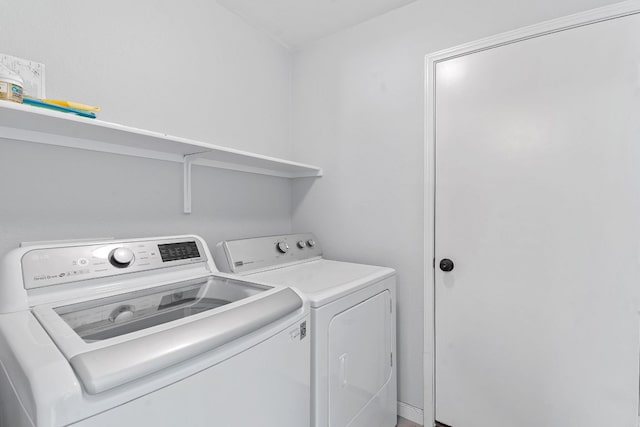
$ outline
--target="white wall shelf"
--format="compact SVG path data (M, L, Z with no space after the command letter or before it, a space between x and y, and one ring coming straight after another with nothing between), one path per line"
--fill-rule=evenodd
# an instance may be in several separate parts
M0 102L0 138L60 146L131 156L184 163L184 213L191 213L191 164L258 174L287 178L318 177L322 176L322 169L318 167L229 148L207 143L102 121L10 102Z

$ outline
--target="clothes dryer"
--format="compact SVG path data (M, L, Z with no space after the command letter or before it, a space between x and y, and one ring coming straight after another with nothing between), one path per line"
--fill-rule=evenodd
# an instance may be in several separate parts
M295 288L307 298L311 307L312 358L311 363L312 401L312 427L391 427L396 425L397 416L396 355L396 315L395 311L396 291L395 271L389 268L324 259L320 244L311 233L254 238L219 242L214 252L214 259L219 269L252 280Z

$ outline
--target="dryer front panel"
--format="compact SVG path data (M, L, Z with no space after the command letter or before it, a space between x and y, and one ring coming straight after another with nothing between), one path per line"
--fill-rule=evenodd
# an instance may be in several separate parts
M328 332L329 390L329 419L331 427L349 426L365 407L378 404L376 397L392 377L393 352L392 329L393 325L392 300L390 290L385 290L335 316L330 323ZM367 413L379 412L379 419L383 419L388 409L381 405L378 409L369 407Z

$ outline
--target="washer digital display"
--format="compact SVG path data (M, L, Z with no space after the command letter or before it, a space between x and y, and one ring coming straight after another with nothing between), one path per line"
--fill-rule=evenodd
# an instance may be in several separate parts
M195 241L191 241L187 242L183 242L157 245L163 262L165 262L195 258L199 258L200 256L197 245Z

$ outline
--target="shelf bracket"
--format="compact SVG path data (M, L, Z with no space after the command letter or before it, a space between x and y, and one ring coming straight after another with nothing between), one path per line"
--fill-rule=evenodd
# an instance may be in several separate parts
M183 156L183 195L184 201L183 212L186 214L190 214L192 211L192 165L194 161L203 154L207 152L204 152L189 154Z

